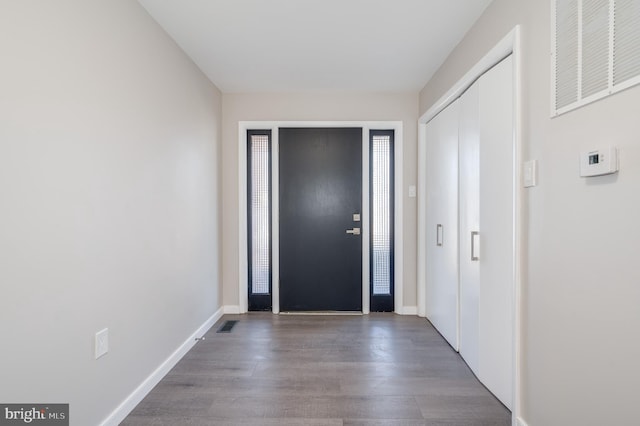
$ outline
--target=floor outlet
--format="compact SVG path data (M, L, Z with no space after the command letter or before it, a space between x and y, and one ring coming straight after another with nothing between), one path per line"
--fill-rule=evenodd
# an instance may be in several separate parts
M95 359L100 358L108 352L108 327L95 334Z

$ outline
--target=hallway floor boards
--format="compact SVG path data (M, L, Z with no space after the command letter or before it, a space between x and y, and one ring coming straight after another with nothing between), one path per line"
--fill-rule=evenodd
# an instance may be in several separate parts
M387 314L373 314L365 316L306 316L253 313L246 315L225 316L207 334L167 375L121 424L129 426L228 425L276 425L345 426L349 425L430 426L509 426L511 413L481 385L462 360L425 319ZM216 333L223 320L239 320L230 334Z

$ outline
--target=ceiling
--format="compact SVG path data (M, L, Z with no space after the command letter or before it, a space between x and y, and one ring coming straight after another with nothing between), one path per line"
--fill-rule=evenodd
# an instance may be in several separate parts
M418 91L423 87L492 0L138 0L177 43L223 92L369 91L384 92Z

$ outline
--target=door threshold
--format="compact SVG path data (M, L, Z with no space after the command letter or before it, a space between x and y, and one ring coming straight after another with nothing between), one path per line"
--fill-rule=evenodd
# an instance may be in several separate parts
M285 312L280 312L279 315L290 315L311 316L362 316L364 313L357 311L289 311Z

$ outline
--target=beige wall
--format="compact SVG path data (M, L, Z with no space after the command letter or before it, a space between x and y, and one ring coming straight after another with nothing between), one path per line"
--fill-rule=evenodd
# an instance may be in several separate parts
M70 402L72 425L97 425L220 307L218 276L218 145L221 128L221 94L135 1L126 0L3 1L0 17L0 214L0 378L0 402ZM98 361L93 358L93 334L106 326L110 331L110 352Z
M530 426L629 424L637 422L637 385L640 381L640 341L634 336L640 327L640 270L637 265L640 207L640 122L637 111L640 103L640 87L634 88L554 119L550 119L550 1L495 0L420 95L420 114L424 112L516 24L522 24L524 64L524 158L539 159L539 185L526 191L528 224L525 257L527 265L524 287L523 362L523 417ZM578 177L578 153L607 143L620 147L620 173L615 176L586 179Z
M372 120L385 121L403 121L404 166L403 175L405 190L403 195L404 221L404 306L416 307L416 198L408 198L407 187L417 181L417 114L418 100L417 93L401 94L381 94L312 93L308 94L224 94L223 101L222 192L223 248L222 262L224 305L239 306L238 278L238 125L239 121L279 120L284 121L364 121Z

